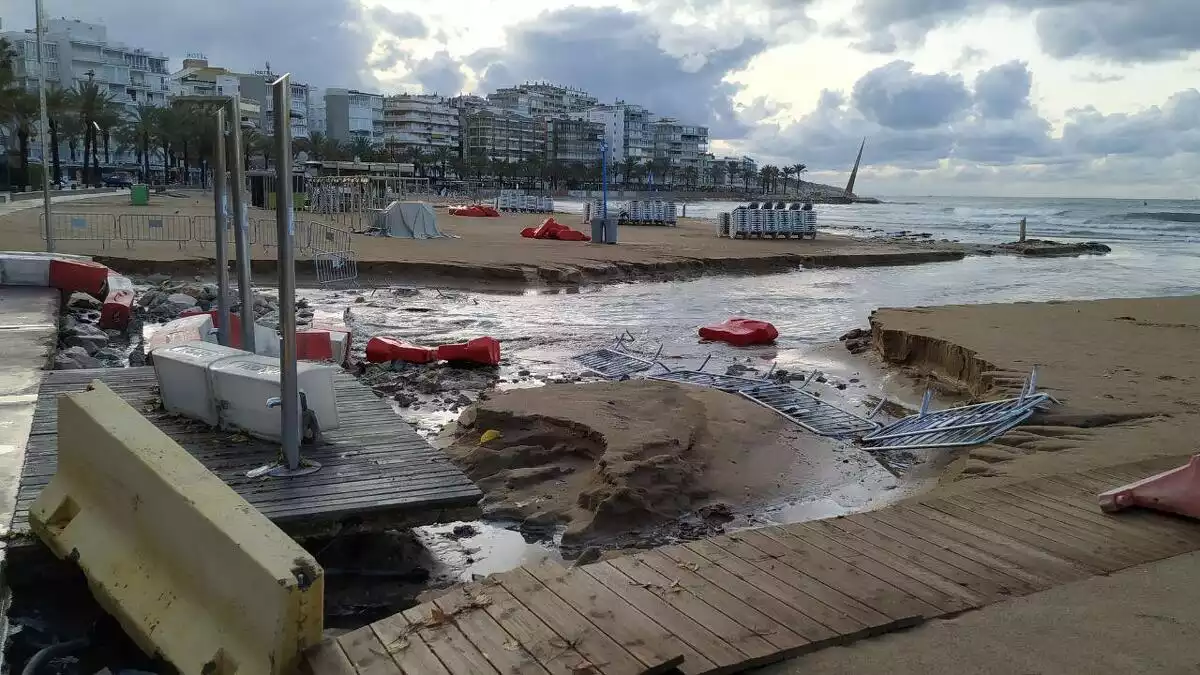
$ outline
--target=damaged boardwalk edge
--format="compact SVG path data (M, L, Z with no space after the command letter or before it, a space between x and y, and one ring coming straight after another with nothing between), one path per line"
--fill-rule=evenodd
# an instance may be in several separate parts
M324 468L309 476L287 479L248 478L245 472L276 461L280 446L165 413L159 403L154 368L139 368L54 371L46 373L40 387L11 528L10 553L32 548L28 517L30 505L54 475L57 467L59 394L84 391L94 379L102 382L272 521L294 537L336 533L349 524L359 527L408 527L476 516L481 492L444 454L432 447L365 386L346 373L335 374L335 389L341 426L325 434L317 445L303 447L304 455L321 463Z
M306 655L307 672L343 675L430 674L448 675L524 673L608 675L663 672L673 668L690 675L736 672L836 644L841 644L1076 581L1200 549L1200 523L1160 513L1136 510L1108 516L1099 510L1096 494L1179 464L1180 458L1158 458L1149 461L1040 478L950 497L931 497L845 517L757 529L661 548L571 569L548 563L524 567L455 589L437 599L318 645Z

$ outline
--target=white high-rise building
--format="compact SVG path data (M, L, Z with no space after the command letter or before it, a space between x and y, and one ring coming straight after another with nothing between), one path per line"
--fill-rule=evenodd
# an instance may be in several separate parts
M240 76L240 92L243 98L261 102L261 115L258 126L266 136L273 135L275 130L273 97L270 84L280 77L271 70L269 62L266 69L257 71L253 74ZM311 97L310 85L292 80L290 84L290 125L293 139L309 138L309 104Z
M330 88L325 90L326 133L328 137L343 143L350 143L359 138L365 139L373 146L381 145L384 141L384 97L380 94L344 89Z
M436 153L439 148L445 148L458 155L461 137L459 111L445 99L439 96L402 94L385 98L383 111L384 143L390 149L417 149L426 154Z
M308 109L308 120L309 134L319 133L323 135L327 135L326 107L325 98L325 91L316 87L312 87L309 92Z
M644 163L654 157L654 135L650 126L653 116L647 109L641 106L619 102L612 105L596 106L581 114L585 120L604 124L605 130L605 138L609 151L609 160L616 162L629 162L634 161Z

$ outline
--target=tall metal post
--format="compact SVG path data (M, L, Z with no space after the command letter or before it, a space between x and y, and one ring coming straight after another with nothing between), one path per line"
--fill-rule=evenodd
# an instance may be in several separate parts
M273 94L276 153L276 210L278 249L279 315L279 331L281 335L280 363L281 375L282 448L288 471L300 470L300 430L301 416L299 395L296 339L294 225L292 182L290 111L290 74L285 74L272 83Z
M606 140L602 140L600 146L602 158L602 192L601 217L607 219L607 214L608 189L607 170L607 163L608 149Z
M230 129L229 153L231 157L230 172L230 189L235 231L235 249L241 311L241 339L242 349L249 352L256 352L254 299L251 274L251 255L248 210L248 201L245 196L245 177L243 159L240 101L240 95L236 94L230 98L228 106Z
M226 185L225 113L224 109L217 109L216 114L216 141L214 151L213 174L215 249L217 272L218 300L218 343L224 346L230 346L230 335L231 319L230 314L227 242L227 225L229 214L228 196Z
M50 191L50 158L52 154L48 137L49 126L47 108L46 75L46 65L44 60L43 33L44 29L42 0L35 0L35 19L37 60L39 68L39 89L40 119L39 139L42 157L43 202L45 219L45 235L47 251L55 252L55 242L53 236L52 211ZM25 171L28 175L28 165Z

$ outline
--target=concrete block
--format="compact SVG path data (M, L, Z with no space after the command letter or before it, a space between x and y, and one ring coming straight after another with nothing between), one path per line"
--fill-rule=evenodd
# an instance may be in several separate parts
M183 675L282 675L297 671L303 650L321 641L323 606L323 571L309 554L199 462L97 380L87 392L61 396L58 405L58 470L29 510L32 529L59 556L75 561L87 576L96 599L111 613L143 650L171 662Z

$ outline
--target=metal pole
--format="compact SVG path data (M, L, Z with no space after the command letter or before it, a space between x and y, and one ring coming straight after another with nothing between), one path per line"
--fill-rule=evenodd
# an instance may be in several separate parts
M241 310L241 339L242 349L249 352L256 352L254 298L250 265L251 260L250 239L248 217L248 201L245 196L245 177L243 159L240 102L240 95L236 94L229 101L230 140L229 151L231 157L230 174L231 188L229 189L235 222L235 248Z
M217 109L216 114L216 141L214 151L213 185L214 199L215 244L218 294L218 343L224 346L230 346L230 332L231 320L228 288L227 231L226 225L229 215L228 197L226 183L225 115L224 109Z
M37 60L39 67L39 93L40 117L39 142L41 146L42 161L43 197L45 221L45 235L47 251L55 252L55 242L53 237L52 212L50 190L50 165L49 158L53 152L49 146L48 133L49 126L47 108L46 75L46 65L44 61L43 34L44 29L42 0L35 0L35 11Z
M296 337L295 292L294 217L293 211L290 112L290 74L285 74L272 84L273 93L276 151L276 211L278 246L279 314L279 331L281 335L280 365L281 375L282 445L288 470L295 471L300 468L300 421Z
M608 153L607 142L601 142L602 166L602 193L601 218L607 219L608 182L607 179L607 157Z

